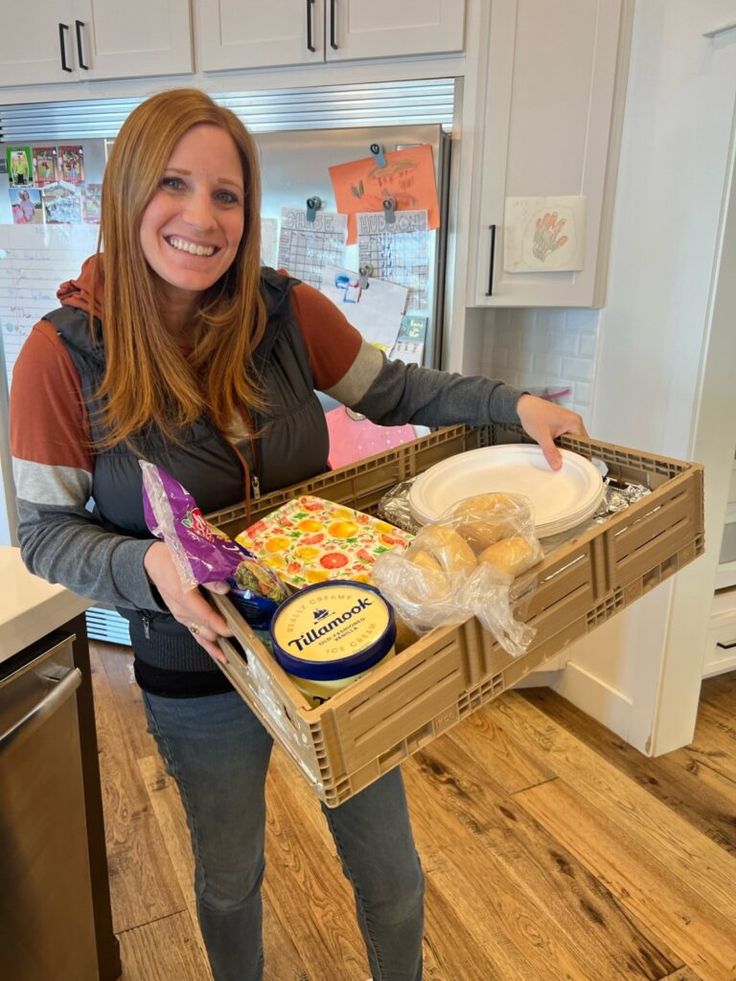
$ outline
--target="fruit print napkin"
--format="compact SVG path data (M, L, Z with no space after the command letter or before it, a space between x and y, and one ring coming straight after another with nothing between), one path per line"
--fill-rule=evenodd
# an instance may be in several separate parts
M238 535L236 540L250 549L284 581L297 588L314 583L334 579L344 579L370 583L373 563L379 555L399 545L408 545L414 536L380 519L339 504L311 496L301 496L285 504Z

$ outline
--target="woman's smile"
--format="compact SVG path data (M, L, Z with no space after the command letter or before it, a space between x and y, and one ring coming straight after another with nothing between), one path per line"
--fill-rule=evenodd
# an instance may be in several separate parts
M219 251L219 247L212 245L198 244L192 241L179 237L170 236L165 239L175 250L202 257L209 258Z

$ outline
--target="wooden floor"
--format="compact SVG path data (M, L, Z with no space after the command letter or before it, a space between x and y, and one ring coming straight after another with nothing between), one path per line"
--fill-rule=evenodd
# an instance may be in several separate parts
M523 981L653 979L736 979L736 676L724 676L705 682L694 744L657 760L649 760L545 688L506 693L403 764L417 842L427 878L426 981ZM92 653L115 929L121 942L125 981L206 981L210 976L195 923L188 835L175 787L164 771L145 723L127 649L96 643ZM352 896L343 878L321 814L302 776L281 752L275 752L270 775L266 881L264 887L267 981L365 981L369 972L352 911Z

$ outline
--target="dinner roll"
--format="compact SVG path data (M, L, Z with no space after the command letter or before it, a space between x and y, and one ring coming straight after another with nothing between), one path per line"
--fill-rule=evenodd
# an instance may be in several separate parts
M404 597L412 603L436 602L444 599L450 593L450 583L447 576L438 561L414 542L410 545L405 554L408 565L402 578L401 583L397 585Z
M463 499L452 508L447 516L457 521L456 531L478 552L491 544L525 530L533 531L533 523L530 504L526 498L516 497L501 492L494 492Z
M407 559L416 565L422 568L438 572L442 572L442 568L437 560L430 555L427 551L421 548L410 549L407 554Z
M455 530L438 525L427 525L419 532L413 544L422 551L428 554L429 558L437 562L450 581L459 574L470 572L477 565L475 556L471 548Z
M519 575L538 562L542 557L541 548L536 540L515 535L503 539L485 548L479 556L479 562L487 562L514 577Z

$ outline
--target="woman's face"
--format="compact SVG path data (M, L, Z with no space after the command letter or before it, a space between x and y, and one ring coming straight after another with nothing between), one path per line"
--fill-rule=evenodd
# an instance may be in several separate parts
M196 296L216 282L232 264L244 231L244 177L240 159L235 143L225 130L210 124L198 124L190 129L175 146L158 187L143 213L140 229L140 241L146 260L159 280L167 300L176 307L192 305L196 300Z

